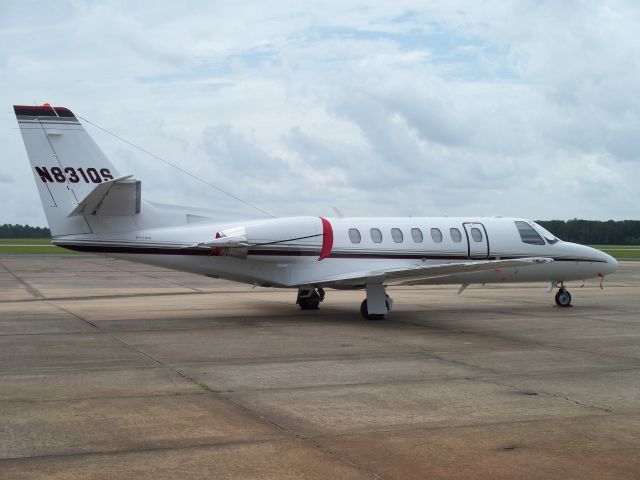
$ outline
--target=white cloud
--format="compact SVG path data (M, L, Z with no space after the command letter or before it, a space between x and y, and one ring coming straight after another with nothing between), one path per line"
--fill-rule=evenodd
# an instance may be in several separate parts
M2 191L9 200L0 222L45 224L10 104L48 102L64 105L188 170L276 214L329 214L333 204L348 214L423 215L516 215L534 218L636 218L640 192L634 185L640 171L640 95L640 45L635 41L640 9L634 2L398 2L367 5L334 1L295 6L289 2L179 3L135 2L1 2L0 7L0 99L5 106L0 132L5 168ZM234 205L230 200L88 126L90 132L121 171L142 177L147 198L206 206Z

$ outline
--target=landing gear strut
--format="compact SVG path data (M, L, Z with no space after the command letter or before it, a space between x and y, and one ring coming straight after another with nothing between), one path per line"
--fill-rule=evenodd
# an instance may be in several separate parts
M366 292L367 298L361 303L360 311L363 317L370 320L377 320L382 319L387 312L390 311L394 301L386 294L385 287L379 283L366 283Z
M572 298L568 290L564 286L561 281L558 291L555 296L555 302L557 306L562 307L567 307L571 306L571 302Z
M369 320L380 320L384 318L384 314L369 314L368 309L367 298L361 304L360 309L361 315L365 318ZM390 301L392 302L390 297L386 296L385 301L387 311L391 310L390 309Z
M319 309L319 304L323 301L325 297L325 292L321 287L316 289L299 289L297 298L296 303L300 306L301 310L314 310Z

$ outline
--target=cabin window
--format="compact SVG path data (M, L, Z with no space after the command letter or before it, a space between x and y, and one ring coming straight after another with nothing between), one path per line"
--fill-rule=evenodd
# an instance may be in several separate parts
M471 228L471 235L472 239L476 242L482 242L483 240L483 235L480 229L475 227Z
M391 234L392 238L395 243L402 243L403 241L403 235L402 231L398 228L392 228L391 230Z
M441 243L443 238L442 232L437 228L431 228L431 236L434 242L437 243Z
M533 227L526 222L522 221L514 221L520 235L521 239L524 243L536 245L545 245L545 243L541 236L539 235Z
M357 244L361 243L361 235L358 229L354 228L350 228L348 231L349 237L352 243Z
M418 228L412 228L411 230L411 234L414 242L417 243L422 243L423 241L423 235L422 231Z
M454 243L460 243L462 239L461 231L457 228L450 228L450 235Z
M382 232L377 228L371 228L370 230L370 234L371 238L374 243L381 243L382 241Z

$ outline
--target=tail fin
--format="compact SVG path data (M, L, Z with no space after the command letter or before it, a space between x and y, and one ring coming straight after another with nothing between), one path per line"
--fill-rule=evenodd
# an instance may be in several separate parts
M95 189L96 185L116 179L121 176L91 138L71 111L63 107L53 107L46 104L42 106L13 106L17 119L49 226L53 236L88 233L92 233L92 226L84 215L70 215L87 196Z

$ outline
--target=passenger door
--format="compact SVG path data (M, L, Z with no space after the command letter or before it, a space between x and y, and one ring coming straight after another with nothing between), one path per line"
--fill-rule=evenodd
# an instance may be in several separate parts
M489 256L489 242L486 229L482 223L474 222L465 222L463 224L467 240L468 250L468 255L469 259L487 259Z

